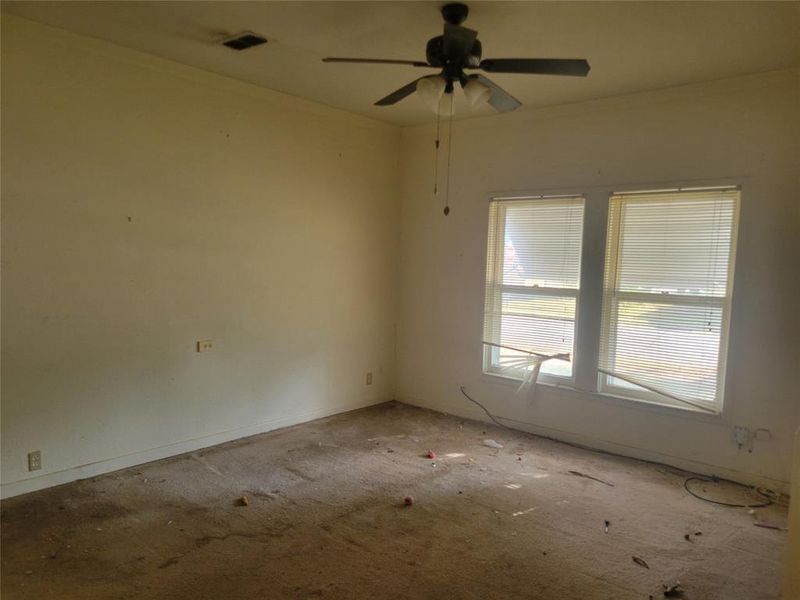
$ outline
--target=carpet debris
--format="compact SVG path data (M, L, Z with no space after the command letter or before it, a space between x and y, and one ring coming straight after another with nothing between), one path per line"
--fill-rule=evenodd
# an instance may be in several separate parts
M533 507L523 510L512 513L512 516L515 517L523 515L534 511L538 509L540 507L536 506L538 507Z
M412 506L414 503L414 499L413 497L409 495L410 496L406 496L404 500L404 504L407 506Z
M687 533L684 535L684 539L689 542L691 543L695 543L693 537L691 536L702 536L702 531L696 531L692 533Z
M483 441L483 445L490 448L498 449L502 449L503 445L492 439L486 439Z
M426 454L426 457L430 459L435 459L436 457L436 453L432 450L428 450Z
M676 581L674 584L662 584L663 590L663 596L669 598L684 598L686 597L684 592L681 588L681 583Z
M774 523L766 522L754 522L753 525L757 527L776 530L779 531L786 531L786 528L780 526Z
M650 568L647 562L643 559L637 556L632 556L632 560L637 564L643 567L648 569Z
M240 497L238 501L240 506L247 506L249 505L249 501L248 496L244 495Z
M605 520L604 523L604 533L608 533L610 525L611 524L609 520Z
M591 475L585 474L579 471L569 470L568 473L572 475L580 477L589 479L601 483L610 487L614 487L614 484L598 478Z

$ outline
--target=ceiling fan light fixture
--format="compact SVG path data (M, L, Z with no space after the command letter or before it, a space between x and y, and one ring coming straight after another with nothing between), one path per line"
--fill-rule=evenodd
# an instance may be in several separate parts
M464 87L464 94L470 106L474 107L480 104L488 101L491 94L491 89L476 79L471 79Z
M453 111L453 89L456 84L462 84L468 104L476 106L486 101L497 112L510 112L521 106L521 102L483 74L469 75L464 70L477 69L490 73L511 73L535 75L587 76L591 67L586 59L536 58L482 58L482 44L478 38L478 32L461 25L468 15L468 7L460 3L449 3L440 8L445 21L443 33L428 40L425 51L426 61L392 59L333 57L324 58L322 62L335 63L390 64L442 70L439 75L417 78L375 102L375 106L391 106L416 92L441 117L443 106L450 115Z
M416 91L426 104L430 106L432 110L436 111L444 93L446 84L443 78L438 75L421 78L417 83Z

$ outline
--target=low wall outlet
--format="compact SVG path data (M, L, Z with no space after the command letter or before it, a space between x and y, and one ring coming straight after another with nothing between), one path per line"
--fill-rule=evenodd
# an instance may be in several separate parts
M41 457L41 452L42 451L39 450L28 453L28 471L40 470L42 466Z
M745 449L752 452L753 442L754 436L752 431L748 427L742 426L735 426L733 429L733 440L740 449Z
M196 342L197 348L197 352L209 352L213 350L213 341L209 339L207 340L200 340Z
M366 385L372 385L373 379L373 373L371 372L367 372L366 375Z
M755 429L753 436L756 441L768 441L772 439L772 432L768 429L763 428Z

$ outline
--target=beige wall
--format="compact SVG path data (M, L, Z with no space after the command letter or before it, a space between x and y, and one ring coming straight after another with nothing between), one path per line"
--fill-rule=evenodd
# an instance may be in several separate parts
M388 399L394 391L394 340L398 218L398 128L5 15L2 19L2 491L7 496ZM43 471L27 472L27 452L42 450ZM195 353L195 341L210 338L217 347L210 353ZM365 386L365 372L374 371L374 385Z
M445 219L432 195L433 128L398 129L311 103L5 15L2 24L2 270L2 494L6 496L138 463L398 396L405 401L472 417L482 417L457 391L462 384L496 413L517 419L519 428L705 472L781 487L789 480L792 430L800 421L797 386L800 288L798 72L785 71L605 100L458 122L455 130L451 180L453 213ZM622 186L692 183L742 183L743 195L724 415L715 418L563 389L541 388L535 399L512 398L515 385L480 374L488 195L494 191L586 191L588 217L602 223L607 191ZM771 430L772 440L757 442L752 453L737 450L730 437L733 424ZM584 289L580 317L587 332L598 326L597 291ZM583 260L597 282L602 264L602 239L592 239ZM44 470L27 473L26 454L42 449ZM214 352L196 354L196 340L214 339ZM374 385L364 386L365 371L375 372Z
M610 99L457 122L454 130L451 180L452 213L446 218L441 215L441 203L432 199L434 134L430 125L403 130L403 183L401 239L401 305L398 351L398 395L400 400L479 419L484 415L459 394L461 384L497 414L516 419L519 428L634 456L666 462L700 471L785 488L790 475L792 434L800 419L800 398L797 385L800 362L800 150L800 94L797 71L784 71ZM534 399L513 395L517 384L482 375L482 335L488 195L496 191L587 192L587 221L604 225L608 191L619 188L736 182L743 190L724 411L722 417L711 417L578 391L540 387ZM604 239L592 236L584 251L584 265L595 287L583 290L579 315L585 357L597 352L590 340L597 335ZM773 439L756 442L752 453L737 449L730 436L733 425L770 429ZM593 364L579 365L579 388L593 384Z

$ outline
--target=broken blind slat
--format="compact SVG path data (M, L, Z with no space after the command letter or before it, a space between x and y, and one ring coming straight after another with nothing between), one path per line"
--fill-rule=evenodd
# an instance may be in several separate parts
M721 189L614 195L610 199L601 337L600 367L619 376L600 374L601 388L622 395L660 402L672 395L719 411L724 365L739 195L736 189ZM653 390L666 392L661 396Z
M491 203L490 214L486 290L484 340L544 354L574 353L574 327L579 279L584 206L582 197L528 199L496 200ZM507 349L486 347L485 352L485 370L522 379L530 365L526 354ZM572 376L572 361L552 360L542 364L541 374L566 377Z

